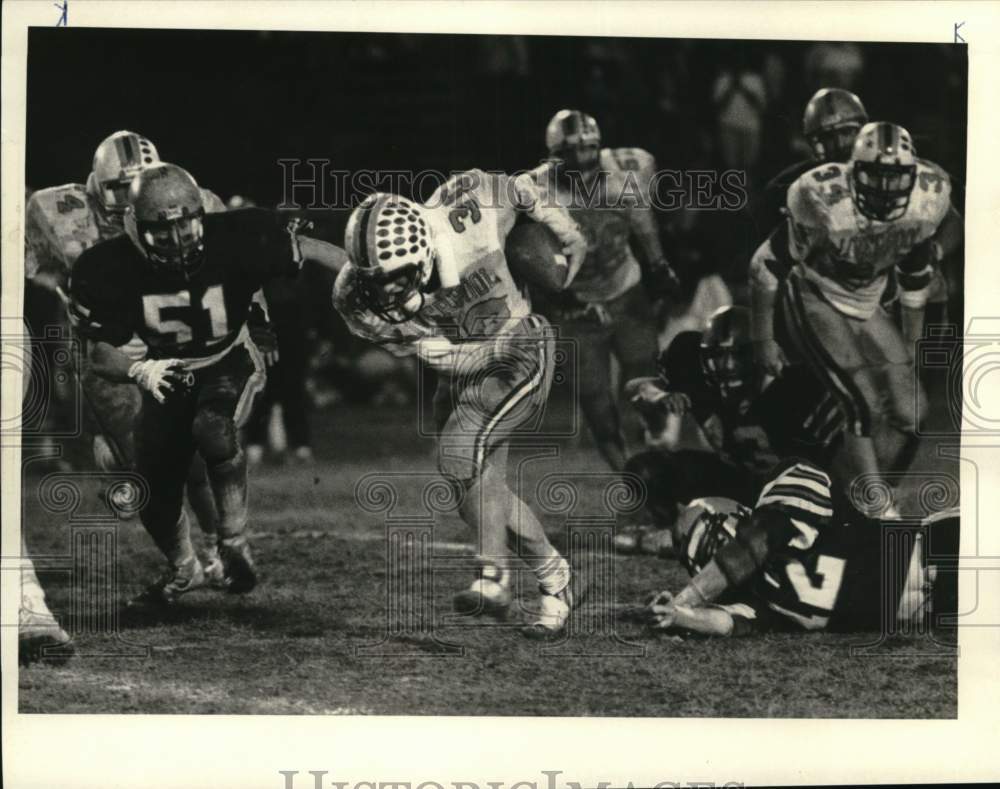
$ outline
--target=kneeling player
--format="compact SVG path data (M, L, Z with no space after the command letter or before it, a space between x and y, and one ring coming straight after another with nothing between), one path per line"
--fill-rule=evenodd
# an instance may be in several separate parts
M183 485L195 450L203 457L219 514L219 551L226 585L231 592L248 592L256 583L256 573L245 534L247 517L246 461L236 433L265 379L261 356L245 325L254 293L271 277L296 273L306 257L336 269L344 262L339 248L295 234L295 228L269 211L253 209L206 215L200 190L192 177L181 168L165 163L143 170L131 184L125 220L126 234L86 250L77 261L71 277L71 308L79 333L88 339L88 358L96 373L114 382L135 381L143 390L144 401L136 433L136 467L150 485L150 497L139 516L170 565L167 575L148 589L142 600L168 603L205 582L204 569L194 553L182 504ZM119 349L135 333L149 347L148 358L137 362Z
M679 558L692 577L681 593L661 592L650 599L644 612L653 629L685 631L714 636L737 636L769 631L867 631L928 624L927 613L954 615L957 609L957 565L959 518L957 508L938 513L887 540L886 523L870 519L853 507L821 468L805 461L789 460L778 467L764 487L752 511L726 499L694 501L674 527Z
M670 554L669 527L683 507L693 499L713 494L744 501L754 499L766 474L783 456L802 456L827 464L839 448L844 421L837 404L807 368L789 368L779 380L765 377L754 364L750 332L750 315L745 307L725 307L715 312L703 332L681 332L658 357L659 377L630 380L625 388L632 402L645 421L648 450L630 457L625 468L645 482L648 508L658 529L623 530L615 539L618 550ZM656 446L669 415L691 413L714 452L687 450L674 451Z
M511 435L539 418L547 398L553 372L554 335L544 319L534 314L512 280L503 249L518 208L551 228L565 246L570 266L553 264L549 284L566 286L579 266L586 244L566 212L543 205L529 178L513 179L472 169L446 182L424 206L383 192L371 196L350 216L345 243L351 261L337 277L334 304L354 333L399 353L414 352L439 374L433 410L438 434L440 472L456 487L462 519L478 534L479 571L471 586L454 598L457 612L503 616L511 604L509 539L524 548L521 558L532 568L542 593L540 614L524 632L529 635L545 635L562 631L573 604L570 567L547 538L537 517L506 483L507 459Z

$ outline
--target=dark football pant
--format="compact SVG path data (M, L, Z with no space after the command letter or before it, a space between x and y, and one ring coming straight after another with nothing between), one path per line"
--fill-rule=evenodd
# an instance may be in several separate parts
M638 442L642 437L642 425L636 410L626 406L619 410L624 384L634 378L652 374L657 350L656 323L651 304L642 284L584 314L568 316L554 315L553 322L557 324L562 337L575 341L577 357L577 380L580 407L597 444L609 465L619 470L624 461L628 441ZM620 364L620 385L617 400L613 389L611 363L612 353Z
M646 506L658 526L665 527L671 525L676 518L678 505L687 505L691 500L707 496L717 496L730 498L749 506L755 501L760 485L759 481L745 469L726 463L715 453L693 450L684 450L673 452L650 450L631 456L626 465L626 471L636 475L643 481L646 489Z
M142 522L165 555L174 545L181 514L184 483L195 451L203 457L219 515L219 539L240 536L245 530L247 518L247 483L246 460L238 438L238 429L248 418L255 397L263 388L265 381L264 364L257 349L248 341L247 345L237 345L219 361L207 367L190 371L190 385L168 394L165 403L159 403L147 392L143 392L143 407L136 436L137 470L149 486L149 499L141 511Z

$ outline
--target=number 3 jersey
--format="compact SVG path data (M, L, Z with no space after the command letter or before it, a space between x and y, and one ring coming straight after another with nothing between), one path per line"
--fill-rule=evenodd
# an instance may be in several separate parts
M917 163L916 179L905 214L898 219L886 222L869 219L858 211L852 198L850 175L847 166L840 164L821 165L805 173L789 188L787 199L789 218L789 253L807 279L815 283L831 305L846 315L867 320L878 307L891 269L902 261L916 245L932 237L949 210L951 189L948 175L934 164L922 160ZM926 281L929 286L931 271L926 271Z
M150 358L177 358L195 363L220 355L244 336L244 328L254 294L266 281L278 276L295 274L301 266L301 257L287 217L262 209L251 208L204 216L204 258L201 266L190 278L154 267L125 234L83 251L73 269L70 282L70 313L80 335L120 347L135 333L148 345Z
M518 210L548 225L565 244L579 231L564 210L544 205L529 178L471 170L453 177L436 190L421 209L430 227L436 255L433 286L425 292L423 306L414 318L395 325L376 316L360 298L355 265L349 262L338 275L334 291L334 304L354 334L400 353L407 353L409 345L422 337L444 336L459 342L474 342L508 332L517 333L531 312L529 302L513 280L504 253L505 239L514 225Z

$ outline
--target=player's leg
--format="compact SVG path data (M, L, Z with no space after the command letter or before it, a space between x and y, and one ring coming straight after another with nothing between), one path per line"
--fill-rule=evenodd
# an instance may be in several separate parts
M575 345L577 358L577 383L580 407L592 434L599 453L613 470L622 471L625 463L625 439L612 388L611 361L611 343L608 327L599 323L597 317L576 319L562 323L563 331Z
M191 541L189 520L183 508L183 490L194 447L189 428L192 417L192 404L189 396L172 397L162 404L149 396L144 396L136 437L136 471L145 480L150 494L140 513L140 520L168 562L168 571L131 602L138 604L170 604L183 594L205 584L203 568Z
M862 322L845 316L829 304L812 285L793 272L782 284L781 301L776 321L780 342L793 357L803 360L838 400L847 420L842 451L843 468L837 470L841 484L849 488L855 479L863 475L878 476L880 469L873 439L873 428L884 407L884 398L875 371L862 351L858 338L859 328Z
M643 428L642 421L636 409L628 407L624 394L625 383L635 378L655 374L655 358L657 351L657 339L655 319L650 301L644 287L640 283L611 304L610 308L614 321L614 332L612 336L612 347L621 367L619 385L618 400L621 410L620 420L627 447L628 442L641 443Z
M882 467L904 470L912 461L919 445L918 434L919 426L926 414L927 399L916 375L910 353L900 331L887 311L880 307L871 318L862 324L859 339L864 354L872 368L882 373L888 407L873 427L873 438Z
M218 521L219 517L212 488L208 478L206 465L200 454L196 451L192 458L186 482L186 493L188 505L193 513L202 533L203 564L208 582L221 585L223 578L223 571L218 551Z
M256 584L257 576L246 534L248 511L247 458L239 439L238 430L249 417L254 397L262 390L265 383L264 363L253 343L246 346L238 346L216 364L196 372L196 405L191 427L191 435L204 462L218 513L218 535L219 553L223 566L225 585L230 592L239 593L250 591Z
M21 593L19 613L19 662L24 665L41 660L56 664L64 662L71 656L73 651L68 634L64 631L48 607L43 590L35 572L33 563L29 556L26 544L22 536L21 547Z

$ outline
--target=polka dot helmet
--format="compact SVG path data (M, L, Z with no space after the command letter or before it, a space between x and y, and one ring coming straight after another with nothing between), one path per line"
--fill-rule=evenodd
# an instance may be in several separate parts
M122 216L128 204L128 189L134 177L143 170L160 163L160 158L155 146L149 140L134 132L123 130L114 133L102 141L95 152L92 170L87 183L88 192L95 198L109 217L116 218Z
M374 193L367 198L352 212L345 234L345 248L357 272L362 295L368 307L387 320L398 322L411 318L423 303L421 288L427 284L433 271L434 252L430 227L421 206L405 198L385 193Z

